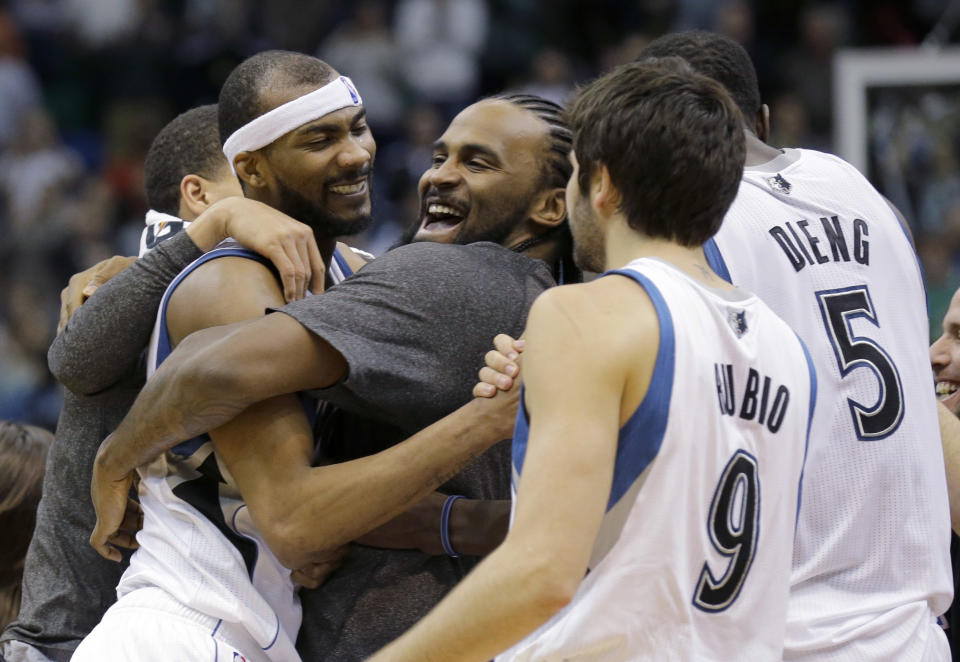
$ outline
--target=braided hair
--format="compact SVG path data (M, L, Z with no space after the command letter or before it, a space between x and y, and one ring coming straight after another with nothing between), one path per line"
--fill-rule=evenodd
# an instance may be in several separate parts
M548 125L549 146L544 159L542 175L542 186L552 188L565 188L572 173L572 166L569 158L573 142L573 134L566 120L563 107L553 101L537 95L522 93L501 93L490 98L506 101L532 113ZM553 267L555 280L565 283L582 282L582 273L573 260L573 242L568 218L555 228L543 234L525 241L512 249L521 252L546 239L555 236L563 242L566 248L559 260Z

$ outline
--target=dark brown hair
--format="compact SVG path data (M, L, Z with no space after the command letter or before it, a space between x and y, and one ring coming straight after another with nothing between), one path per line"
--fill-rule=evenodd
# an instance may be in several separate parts
M42 428L4 421L0 421L0 529L5 539L0 547L0 629L13 620L19 611L21 582L25 555L34 530L37 506L40 500L47 452L54 436Z
M698 246L715 234L737 192L745 158L745 144L741 114L726 90L717 82L696 73L680 58L661 58L627 64L598 79L580 91L569 110L569 121L574 133L574 151L579 164L578 184L585 196L592 174L604 164L621 196L620 210L632 228L649 236L669 239L686 246Z

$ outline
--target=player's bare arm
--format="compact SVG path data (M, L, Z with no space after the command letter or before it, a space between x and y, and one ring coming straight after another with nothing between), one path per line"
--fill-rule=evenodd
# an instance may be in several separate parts
M225 424L252 404L283 394L329 386L346 375L346 364L338 351L287 315L273 314L256 320L203 330L188 336L163 363L145 386L124 421L101 445L97 462L104 475L117 480L182 441Z
M358 538L356 542L369 546L392 549L417 549L426 554L435 555L447 554L441 543L440 528L442 508L449 495L434 491L391 520ZM509 528L510 500L487 500L460 498L451 504L448 528L451 547L459 554L469 556L486 556L502 543Z
M584 576L610 491L619 427L642 399L652 373L660 334L651 301L624 279L610 278L589 285L557 288L542 295L533 306L527 328L527 348L524 353L527 409L532 429L518 490L514 524L503 543L420 623L372 659L377 660L488 660L540 625L570 601Z
M174 346L193 331L220 324L227 324L261 316L267 306L283 304L283 296L274 276L264 265L246 258L224 257L199 266L175 291L171 296L167 312L167 326ZM115 552L106 543L112 534L117 514L117 501L104 501L96 497L101 486L110 485L114 494L129 486L129 473L119 480L111 480L100 463L95 463L93 479L91 488L98 515L98 524L91 537L91 543L104 556L118 560Z
M135 364L141 352L118 355L116 348L141 348L148 342L156 304L152 298L143 300L154 307L148 310L131 308L127 288L145 271L150 274L158 299L168 283L169 261L163 262L164 254L153 254L136 261L135 271L123 274L124 268L133 258L113 258L73 277L61 296L63 302L60 327L50 351L50 365L57 378L76 393L94 393L110 386ZM200 251L207 252L229 236L271 260L284 281L284 298L289 301L302 298L307 287L322 289L325 267L310 228L275 210L255 201L238 198L229 198L213 204L184 231ZM102 341L103 318L107 315L112 319L118 314L122 318L115 321L127 337L139 338L139 342L114 343ZM99 295L92 308L78 309L97 290ZM172 273L178 272L183 265L173 268Z
M193 333L179 346L147 384L125 421L103 444L98 455L93 491L103 522L98 527L98 540L104 540L118 516L119 493L126 491L132 470L186 439L226 423L252 404L281 394L328 386L347 375L342 355L290 317L274 314L256 321ZM339 523L329 519L330 528L317 530L319 541L311 540L292 554L305 554L346 542L385 521L431 491L489 445L510 436L513 409L508 402L484 403L471 403L412 438L418 442L402 449L393 448L375 457L392 468L404 467L405 486L416 491L384 497L393 507L387 511L378 499L365 503L378 519L368 521L355 510L340 509L350 515L350 527L338 530ZM369 481L378 475L364 467L372 458L364 458L351 466L367 477L362 481L335 480L346 489L352 486L369 496ZM290 452L302 462L303 448L310 442L300 437L300 447ZM301 509L296 514L324 512L325 505ZM324 498L339 499L343 494L322 491ZM275 450L276 437L270 436L265 448ZM326 474L340 472L341 467L323 467ZM270 466L279 466L276 455L269 455ZM290 560L290 555L279 552L281 560ZM310 474L310 481L325 480ZM408 471L416 463L418 472ZM387 482L398 480L393 473Z
M402 443L373 456L320 467L310 467L311 433L295 396L282 396L253 406L231 422L211 433L216 447L237 484L264 539L283 564L294 569L318 560L330 549L348 543L403 512L461 470L463 466L494 443L510 436L513 418L499 410L504 403L477 399ZM502 394L509 401L514 395Z

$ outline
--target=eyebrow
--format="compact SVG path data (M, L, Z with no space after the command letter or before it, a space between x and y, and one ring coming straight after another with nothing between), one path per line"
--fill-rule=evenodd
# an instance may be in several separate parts
M485 146L474 143L470 143L463 145L460 151L472 154L477 154L486 156L500 164L501 159L500 156L493 150ZM433 149L436 151L438 150L447 151L447 146L445 142L441 140L436 140L433 145Z
M298 137L302 136L304 137L319 133L333 133L342 129L342 124L331 122L321 124L313 124L298 130ZM366 108L361 108L351 119L349 124L352 127L366 117Z

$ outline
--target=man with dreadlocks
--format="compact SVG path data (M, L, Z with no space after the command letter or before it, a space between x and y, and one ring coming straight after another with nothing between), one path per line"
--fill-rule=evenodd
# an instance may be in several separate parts
M298 647L305 659L360 660L411 626L473 566L476 560L458 557L491 548L503 534L502 509L482 503L509 496L509 446L490 446L510 436L512 418L500 407L469 400L475 374L495 332L520 332L533 299L553 282L550 265L559 273L570 252L563 184L570 168L560 159L570 142L557 106L526 96L483 100L461 112L437 143L434 164L421 180L423 240L439 225L458 227L455 245L419 241L382 256L336 287L259 321L203 331L185 339L160 367L117 432L104 442L95 468L94 499L100 519L94 538L102 544L113 529L131 470L197 434L229 423L235 440L213 443L228 473L239 488L256 532L285 567L300 567L316 559L316 554L357 538L425 498L435 552L357 547L319 593L304 596L303 632ZM233 162L248 189L272 178L294 213L298 201L323 204L323 194L313 192L310 160L323 154L324 121L308 120L264 148L238 153ZM326 401L378 424L377 436L357 444L342 440L341 464L311 467L312 432L303 415L276 415L290 410L286 394L313 389ZM327 80L288 85L276 73L258 105L262 114L298 103ZM247 659L288 659L267 639L258 648L242 646ZM358 183L335 181L331 192L348 196L366 190L340 190ZM452 504L462 496L472 501L451 514ZM399 547L402 543L381 531L379 538ZM353 131L336 133L336 140L353 140ZM222 629L243 627L224 616ZM419 516L415 512L399 526L410 526ZM449 497L430 492L449 479L441 488ZM430 547L414 540L406 547Z

